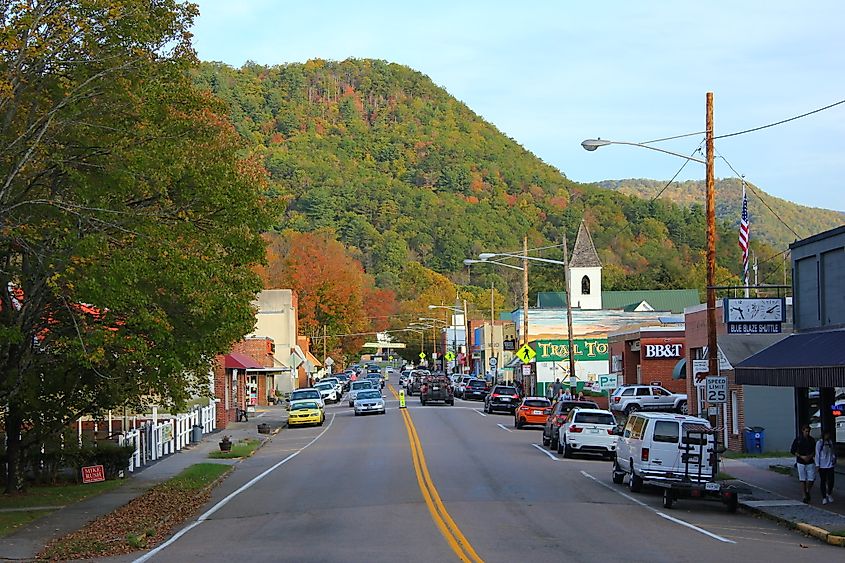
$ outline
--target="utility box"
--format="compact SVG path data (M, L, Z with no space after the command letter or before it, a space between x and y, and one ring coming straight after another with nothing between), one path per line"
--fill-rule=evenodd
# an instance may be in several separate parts
M762 427L757 426L753 427L745 427L745 449L746 453L763 453L765 437L765 429Z

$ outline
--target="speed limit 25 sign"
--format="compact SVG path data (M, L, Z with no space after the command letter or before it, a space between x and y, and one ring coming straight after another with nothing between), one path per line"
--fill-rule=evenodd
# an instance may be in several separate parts
M727 377L721 376L708 376L706 379L706 401L709 403L725 403L727 399Z

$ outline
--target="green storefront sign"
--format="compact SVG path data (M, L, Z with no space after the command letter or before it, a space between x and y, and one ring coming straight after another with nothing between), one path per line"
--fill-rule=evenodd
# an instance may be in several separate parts
M607 339L573 339L574 355L575 361L606 361L609 359L608 350L608 343ZM531 347L537 352L536 362L557 362L569 359L569 349L567 340L539 340L530 343Z

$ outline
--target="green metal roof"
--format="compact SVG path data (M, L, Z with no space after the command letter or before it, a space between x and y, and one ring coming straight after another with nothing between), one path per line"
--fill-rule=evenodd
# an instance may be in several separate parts
M684 308L700 304L698 289L681 289L679 290L640 290L618 291L602 291L602 307L606 310L617 310L634 311L644 300L656 311L670 311L677 314L683 313ZM565 292L539 292L537 298L538 307L542 309L557 308L562 308L566 306Z

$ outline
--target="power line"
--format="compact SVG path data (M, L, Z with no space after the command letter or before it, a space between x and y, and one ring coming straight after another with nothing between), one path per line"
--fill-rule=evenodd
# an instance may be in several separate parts
M776 126L818 113L845 103L845 99L817 109L789 118L780 121L757 127L723 135L715 136L713 140L736 136Z
M796 238L800 238L800 235L775 212L772 208L750 184L745 181L745 176L738 173L728 160L716 149L716 154L725 162L738 178L742 180L743 182L777 219L788 229L794 234Z

